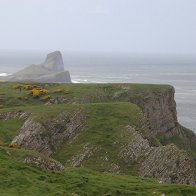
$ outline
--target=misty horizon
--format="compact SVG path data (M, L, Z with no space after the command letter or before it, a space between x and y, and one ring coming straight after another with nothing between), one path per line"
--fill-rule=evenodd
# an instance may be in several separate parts
M177 65L175 64L182 65L196 65L196 56L192 55L180 55L146 54L126 54L104 53L99 53L75 52L71 53L62 51L62 54L64 61L65 66L79 65L84 66L88 65L95 66L99 65L102 66L121 65L121 66L128 65ZM43 62L48 52L38 51L26 51L28 50L20 51L12 51L7 50L0 52L0 63L1 65L24 66L32 64L39 64Z

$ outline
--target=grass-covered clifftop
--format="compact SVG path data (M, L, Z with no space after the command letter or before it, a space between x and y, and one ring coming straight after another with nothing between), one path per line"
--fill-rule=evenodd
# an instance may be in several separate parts
M188 195L195 194L195 189L191 187L181 186L176 193L176 185L162 185L152 180L138 178L132 176L150 177L166 183L195 184L195 166L196 138L193 132L182 127L178 124L174 97L174 90L172 86L166 85L131 84L59 84L11 83L5 82L0 84L0 140L1 150L2 166L7 173L8 167L4 165L6 160L13 165L9 172L13 172L16 178L21 176L16 170L21 165L25 172L23 184L27 186L39 184L39 175L43 176L44 185L54 194L58 192L56 186L59 187L59 195L63 195L62 188L67 193L77 193L82 195L89 190L89 196L97 193L114 195L123 194L137 193L141 195L151 195L154 191L158 196L162 192ZM56 173L47 172L32 167L33 165L39 168L52 169L72 168L59 173L59 180ZM33 150L42 154L44 160L37 158L29 157L32 151L27 150ZM77 183L74 178L88 179ZM42 190L41 186L37 185L37 195ZM72 188L65 188L61 182L65 182L67 186ZM11 181L11 175L7 175L7 180ZM48 178L56 180L49 183ZM108 172L114 174L105 174L100 172ZM33 180L28 180L32 176ZM130 183L135 183L137 187ZM13 187L13 191L18 189ZM26 165L22 162L32 165ZM49 160L48 156L53 159Z

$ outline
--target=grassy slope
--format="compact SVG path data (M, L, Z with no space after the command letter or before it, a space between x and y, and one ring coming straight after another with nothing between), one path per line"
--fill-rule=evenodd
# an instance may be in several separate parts
M76 84L63 85L57 84L40 84L50 91L49 93L52 98L59 97L67 98L67 104L44 106L42 101L29 97L29 100L21 100L17 97L26 97L28 92L24 90L20 91L12 88L15 83L0 83L0 112L13 111L25 111L32 112L38 120L43 121L58 114L59 112L67 110L72 111L82 106L87 112L88 116L87 124L83 132L76 137L71 143L65 142L61 149L55 155L56 158L69 166L66 162L66 158L71 158L70 151L76 155L88 140L93 147L98 147L99 151L90 161L84 164L93 169L97 167L94 163L101 152L107 152L111 162L107 163L111 164L113 158L117 154L119 149L115 147L114 142L119 136L121 128L129 123L137 127L141 126L139 121L140 109L135 105L127 102L138 97L149 96L147 92L162 92L167 91L170 86L164 85L116 84L90 84L86 85ZM155 181L129 176L114 175L110 174L105 174L88 170L74 169L69 169L62 173L45 172L23 164L17 160L15 154L19 157L27 152L23 150L6 149L5 147L1 147L0 154L0 172L1 178L0 183L0 187L2 195L8 195L15 194L22 195L38 195L43 194L47 195L49 191L53 195L63 195L63 193L78 193L84 195L89 192L89 195L101 195L109 193L118 195L118 190L124 195L132 195L136 194L141 195L152 195L152 192L156 192L158 196L162 192L174 195L196 195L195 188L187 186L165 185L158 185ZM17 134L19 129L22 124L21 120L15 119L5 122L0 120L0 141L7 144ZM66 89L66 93L53 93L54 89ZM134 174L135 167L129 170L130 174ZM161 142L171 143L167 139L162 140L159 138ZM9 151L13 151L13 156L9 156ZM89 102L93 104L82 104L78 105L78 103L87 103ZM119 163L119 165L127 169L126 166ZM103 170L100 162L100 166L99 171ZM107 164L102 166L107 169ZM119 103L110 103L112 101Z
M40 170L22 163L20 160L23 157L32 152L28 152L23 150L0 147L0 174L1 178L0 183L0 192L2 196L11 195L34 195L32 196L41 195L102 195L161 195L161 193L165 193L167 195L185 195L190 196L196 194L196 189L195 187L179 185L163 185L154 180L149 179L145 179L136 177L102 173L84 169L66 169L65 172L60 173L56 172L44 171Z
M53 157L68 166L71 166L66 161L82 154L86 147L95 151L92 157L83 164L85 167L101 171L106 171L110 169L112 162L116 163L121 164L120 160L116 160L120 151L120 146L123 142L122 133L122 129L127 125L131 125L136 127L140 127L140 109L136 105L129 103L110 103L104 104L98 103L100 104L87 104L83 106L86 111L88 115L86 125L83 131L72 140L67 141L63 145L59 150ZM124 164L120 166L123 169L134 173L134 168L129 168ZM100 157L103 156L104 153L108 158L108 161L101 161ZM99 167L96 166L99 165Z
M9 144L15 136L19 133L19 129L20 129L23 123L22 120L21 120L17 118L14 119L13 119L5 121L4 120L0 120L0 145L1 143L5 144Z

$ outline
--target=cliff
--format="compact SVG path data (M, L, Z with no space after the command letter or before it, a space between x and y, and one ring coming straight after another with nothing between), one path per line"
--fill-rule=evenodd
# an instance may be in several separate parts
M14 119L22 120L23 124L15 135L11 140L11 146L19 146L25 149L35 150L47 157L51 157L59 162L65 167L83 167L103 172L104 171L123 174L155 178L164 183L190 184L195 185L196 151L196 137L194 133L184 128L179 124L177 119L176 104L174 98L174 87L167 85L122 84L71 84L67 85L57 84L42 84L42 88L46 88L49 92L48 94L49 98L44 103L42 97L35 99L30 97L24 102L22 97L26 95L26 91L20 92L16 90L12 102L18 106L10 112L7 108L6 95L4 101L6 111L0 113L0 119L8 122L6 126ZM17 92L20 96L20 100L16 100ZM4 84L7 88L10 89L9 84ZM21 105L20 111L16 108ZM31 106L34 101L35 105Z
M46 59L44 63L39 65L31 65L17 72L10 76L2 78L5 80L14 81L28 81L35 82L54 83L71 83L71 80L69 72L64 70L64 68L63 59L61 54L58 50L47 55Z
M133 102L140 106L142 109L149 122L150 129L152 133L152 134L156 135L159 133L168 133L173 134L176 130L178 133L178 125L176 108L176 104L174 98L174 92L175 94L174 88L171 87L171 88L164 92L152 92L145 95L145 96L135 100L133 100Z
M48 54L45 61L43 65L44 67L51 71L57 72L61 72L64 71L64 65L62 55L59 51L55 51L55 52Z

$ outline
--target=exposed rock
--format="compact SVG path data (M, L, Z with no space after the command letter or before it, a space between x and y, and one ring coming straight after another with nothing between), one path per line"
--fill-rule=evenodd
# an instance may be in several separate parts
M152 150L142 163L139 172L140 176L147 177L152 177L156 178L165 183L187 184L190 184L195 185L194 173L191 165L191 161L186 152L180 150L174 145L169 145L167 146L157 147Z
M34 121L35 120L31 117L29 117L25 122L20 131L19 135L15 137L11 143L11 145L17 145L27 149L36 150L46 155L48 155L52 154L52 151L50 147L50 142L49 144L50 139L49 132L47 135L47 131L45 128L41 123Z
M148 140L143 138L141 134L137 131L136 131L134 127L128 126L124 129L126 130L123 130L121 138L122 136L126 141L123 145L120 154L121 158L123 158L126 163L133 162L131 161L136 161L142 156L150 150L150 146Z
M64 71L64 67L62 55L60 51L56 51L54 52L53 52L47 55L47 57L43 65L43 66L51 71L57 72L61 72Z
M36 82L51 83L69 83L71 82L71 78L69 72L67 71L61 71L63 72L53 73L52 73L45 75L40 76L36 81Z
M191 164L191 160L185 151L180 150L174 145L163 146L155 147L150 147L148 140L144 139L140 132L136 131L133 127L127 126L122 136L127 138L126 142L123 145L121 151L119 155L127 164L131 164L136 161L139 169L139 175L143 177L151 177L159 179L161 182L166 183L191 184L194 185L195 183L194 172Z
M114 163L113 164L112 162L111 167L109 171L109 172L118 173L120 172L120 166Z
M66 161L69 163L70 161L71 166L74 167L78 167L82 166L82 164L85 160L89 159L92 154L93 156L93 149L94 151L93 147L89 146L90 145L85 145L80 153L76 156L72 158L73 159Z
M30 115L30 113L19 111L21 112L6 112L0 113L0 120L10 120L14 118L18 118L24 120L26 120Z
M162 92L151 92L147 94L144 98L135 99L134 102L141 107L149 122L149 127L151 131L152 134L155 135L158 133L175 132L179 132L178 122L177 119L176 104L174 98L174 94L175 92L173 87L171 87L168 91Z
M36 157L26 157L24 161L23 162L37 167L45 170L49 170L60 171L64 170L65 168L61 163L53 159L45 158L44 158L40 156Z
M55 97L57 98L52 98L48 100L45 104L46 105L59 104L64 104L68 103L68 100L66 98L62 97Z
M12 145L16 144L17 145L27 149L33 149L38 151L39 152L49 156L63 143L63 141L74 136L74 134L82 128L84 124L86 116L83 110L79 110L74 113L63 112L55 118L44 124L36 121L31 117L28 118L25 122L20 131L19 135L14 138L11 144Z

